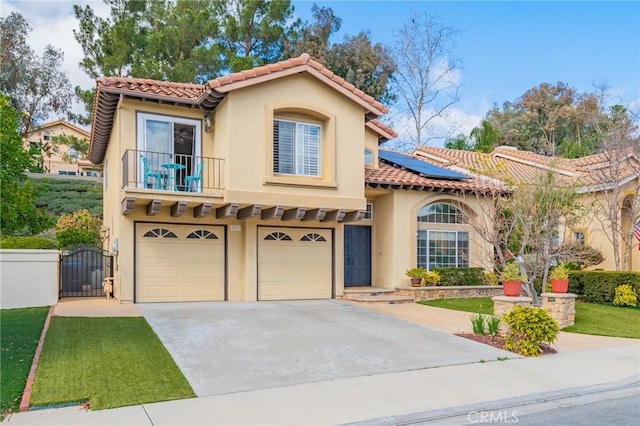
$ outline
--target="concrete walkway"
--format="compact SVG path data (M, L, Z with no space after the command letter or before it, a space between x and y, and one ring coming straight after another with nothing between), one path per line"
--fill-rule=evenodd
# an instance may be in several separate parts
M54 312L54 316L68 316L91 317L134 317L142 315L134 304L122 304L115 300L108 300L104 297L96 298L79 297L75 298L67 298L61 299L55 307Z
M418 324L426 326L449 333L472 333L470 318L473 314L471 313L416 304L356 304L358 306ZM580 334L560 331L557 340L552 346L560 352L624 345L640 345L640 340L636 339Z
M289 425L362 423L379 425L417 422L434 422L438 424L467 424L466 417L470 411L516 409L544 402L550 408L562 407L561 399L578 395L594 395L608 389L640 397L640 340L606 338L561 332L558 354L536 358L522 358L482 363L468 364L338 379L182 400L171 401L99 411L85 411L77 407L33 411L12 415L2 422L11 425L109 425L116 424L139 425ZM403 305L365 305L369 309L449 332L466 332L470 314L430 307L407 304ZM459 416L458 421L451 423L446 420Z

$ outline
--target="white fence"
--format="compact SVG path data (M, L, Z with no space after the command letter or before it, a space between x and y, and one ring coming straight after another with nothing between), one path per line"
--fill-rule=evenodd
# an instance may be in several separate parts
M58 301L59 287L59 252L55 250L19 250L1 249L0 254L0 309L6 309L45 306L55 305Z

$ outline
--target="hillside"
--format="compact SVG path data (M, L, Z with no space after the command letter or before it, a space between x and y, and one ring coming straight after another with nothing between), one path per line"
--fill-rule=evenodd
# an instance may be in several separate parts
M77 210L86 209L93 215L97 215L102 218L103 212L102 206L103 194L102 181L78 179L63 179L55 177L34 177L33 174L30 178L40 190L39 194L36 199L36 207L40 208L44 208L50 213L56 215L63 213L70 213Z

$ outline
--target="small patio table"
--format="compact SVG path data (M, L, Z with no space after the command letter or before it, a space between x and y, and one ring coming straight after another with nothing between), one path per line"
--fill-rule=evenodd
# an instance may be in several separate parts
M177 171L186 169L186 166L181 164L175 163L165 163L160 166L168 171L168 177L164 184L164 189L169 189L172 180L173 182L173 190L178 192L177 179Z

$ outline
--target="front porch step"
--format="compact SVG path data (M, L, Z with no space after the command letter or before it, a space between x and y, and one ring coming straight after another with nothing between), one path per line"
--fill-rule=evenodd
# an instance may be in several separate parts
M397 294L389 294L386 292L383 294L377 294L373 295L369 294L356 294L344 295L344 299L351 301L363 303L381 303L392 304L409 303L413 303L414 301L413 297L396 295Z
M370 286L364 287L345 287L344 290L345 299L349 295L369 295L390 294L394 294L395 290L394 289L374 287Z

